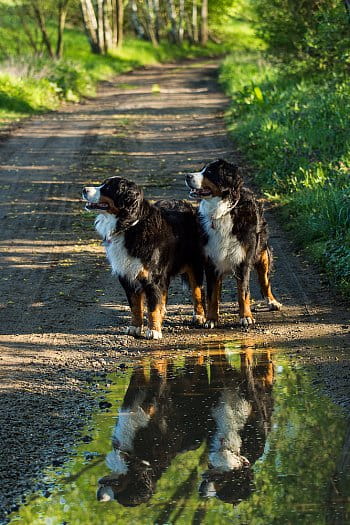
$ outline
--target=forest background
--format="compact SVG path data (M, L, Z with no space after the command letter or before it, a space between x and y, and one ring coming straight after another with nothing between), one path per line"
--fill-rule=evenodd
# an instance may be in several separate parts
M82 97L94 95L98 82L139 66L199 56L216 56L221 63L219 79L232 102L227 113L227 125L255 181L268 199L275 203L282 217L283 226L293 235L297 248L322 267L330 280L344 295L350 296L350 88L348 80L350 65L350 0L34 0L0 0L0 125L4 126L35 113L57 109L62 101L78 102Z

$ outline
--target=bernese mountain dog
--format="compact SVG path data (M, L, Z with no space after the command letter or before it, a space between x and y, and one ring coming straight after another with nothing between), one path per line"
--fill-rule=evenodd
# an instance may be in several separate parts
M109 472L98 481L97 501L106 502L114 499L124 506L134 506L147 503L156 491L158 481L179 454L200 448L206 442L207 456L207 468L203 471L199 491L200 496L205 498L216 497L228 503L236 504L249 497L254 489L253 465L263 454L267 437L270 430L273 407L272 393L274 378L274 367L269 350L255 354L250 348L240 353L240 363L231 364L228 354L221 347L218 353L209 352L207 356L187 355L181 368L175 367L172 358L152 360L149 368L145 362L134 369L113 431L111 449L105 458ZM204 465L204 457L201 453L200 468Z
M192 205L183 201L159 201L153 204L144 198L142 189L133 182L121 177L116 176L107 179L99 186L84 187L83 198L86 202L86 210L98 212L95 222L95 228L103 240L107 256L112 268L112 273L118 276L120 282L125 291L132 312L132 324L126 329L127 333L136 337L141 335L143 327L143 308L146 301L148 312L148 327L144 335L149 339L162 339L162 325L167 299L168 289L171 278L178 274L184 274L190 286L194 305L193 322L201 326L205 321L205 314L202 302L202 288L204 273L197 217Z
M243 181L239 173L240 168L222 159L218 159L205 166L200 172L186 174L186 183L190 190L190 197L200 201L199 210L199 217L206 261L207 297L208 301L206 327L211 329L217 325L219 316L219 305L223 277L230 274L234 275L237 281L240 324L246 329L255 322L251 311L250 300L250 273L252 268L256 268L262 294L270 310L279 310L282 306L275 298L271 290L270 274L272 263L272 254L268 242L267 224L263 214L263 207L256 199L252 191L243 186Z

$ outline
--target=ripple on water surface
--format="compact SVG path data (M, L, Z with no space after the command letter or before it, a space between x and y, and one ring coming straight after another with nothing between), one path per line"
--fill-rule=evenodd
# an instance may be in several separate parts
M339 410L314 387L307 372L281 352L243 346L235 341L217 345L203 345L185 353L182 349L159 353L150 353L140 358L134 367L126 367L108 378L109 385L102 405L104 409L94 415L89 425L91 438L77 445L74 457L59 470L53 468L45 473L50 495L41 493L33 494L12 518L10 523L55 525L173 524L308 524L350 523L349 480L340 470L346 441L346 422Z

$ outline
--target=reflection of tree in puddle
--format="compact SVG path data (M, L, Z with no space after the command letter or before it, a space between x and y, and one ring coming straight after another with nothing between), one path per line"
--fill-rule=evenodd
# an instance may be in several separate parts
M255 353L250 348L238 354L234 363L221 347L218 352L207 356L186 356L181 366L176 366L171 358L152 359L149 371L145 363L134 370L114 429L112 441L113 449L107 456L106 463L112 472L100 479L97 496L100 501L116 500L124 506L135 506L148 501L155 491L157 482L177 455L195 449L206 443L207 469L203 471L199 491L200 496L207 498L213 496L234 504L249 497L254 485L252 466L263 453L267 435L269 431L273 404L272 393L274 370L269 351Z

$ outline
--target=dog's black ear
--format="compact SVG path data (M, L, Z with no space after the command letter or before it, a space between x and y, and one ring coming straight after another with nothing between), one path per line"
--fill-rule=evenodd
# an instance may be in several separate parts
M124 188L120 188L119 191L121 190L122 200L122 206L120 206L120 210L116 227L115 233L120 233L124 231L133 225L139 218L141 206L144 198L142 189L135 184L130 184L128 181L128 185Z
M240 190L243 184L243 180L241 174L241 169L236 165L228 162L220 158L220 168L222 184L224 189L223 192L223 197L228 196L235 201L239 198L240 194Z

